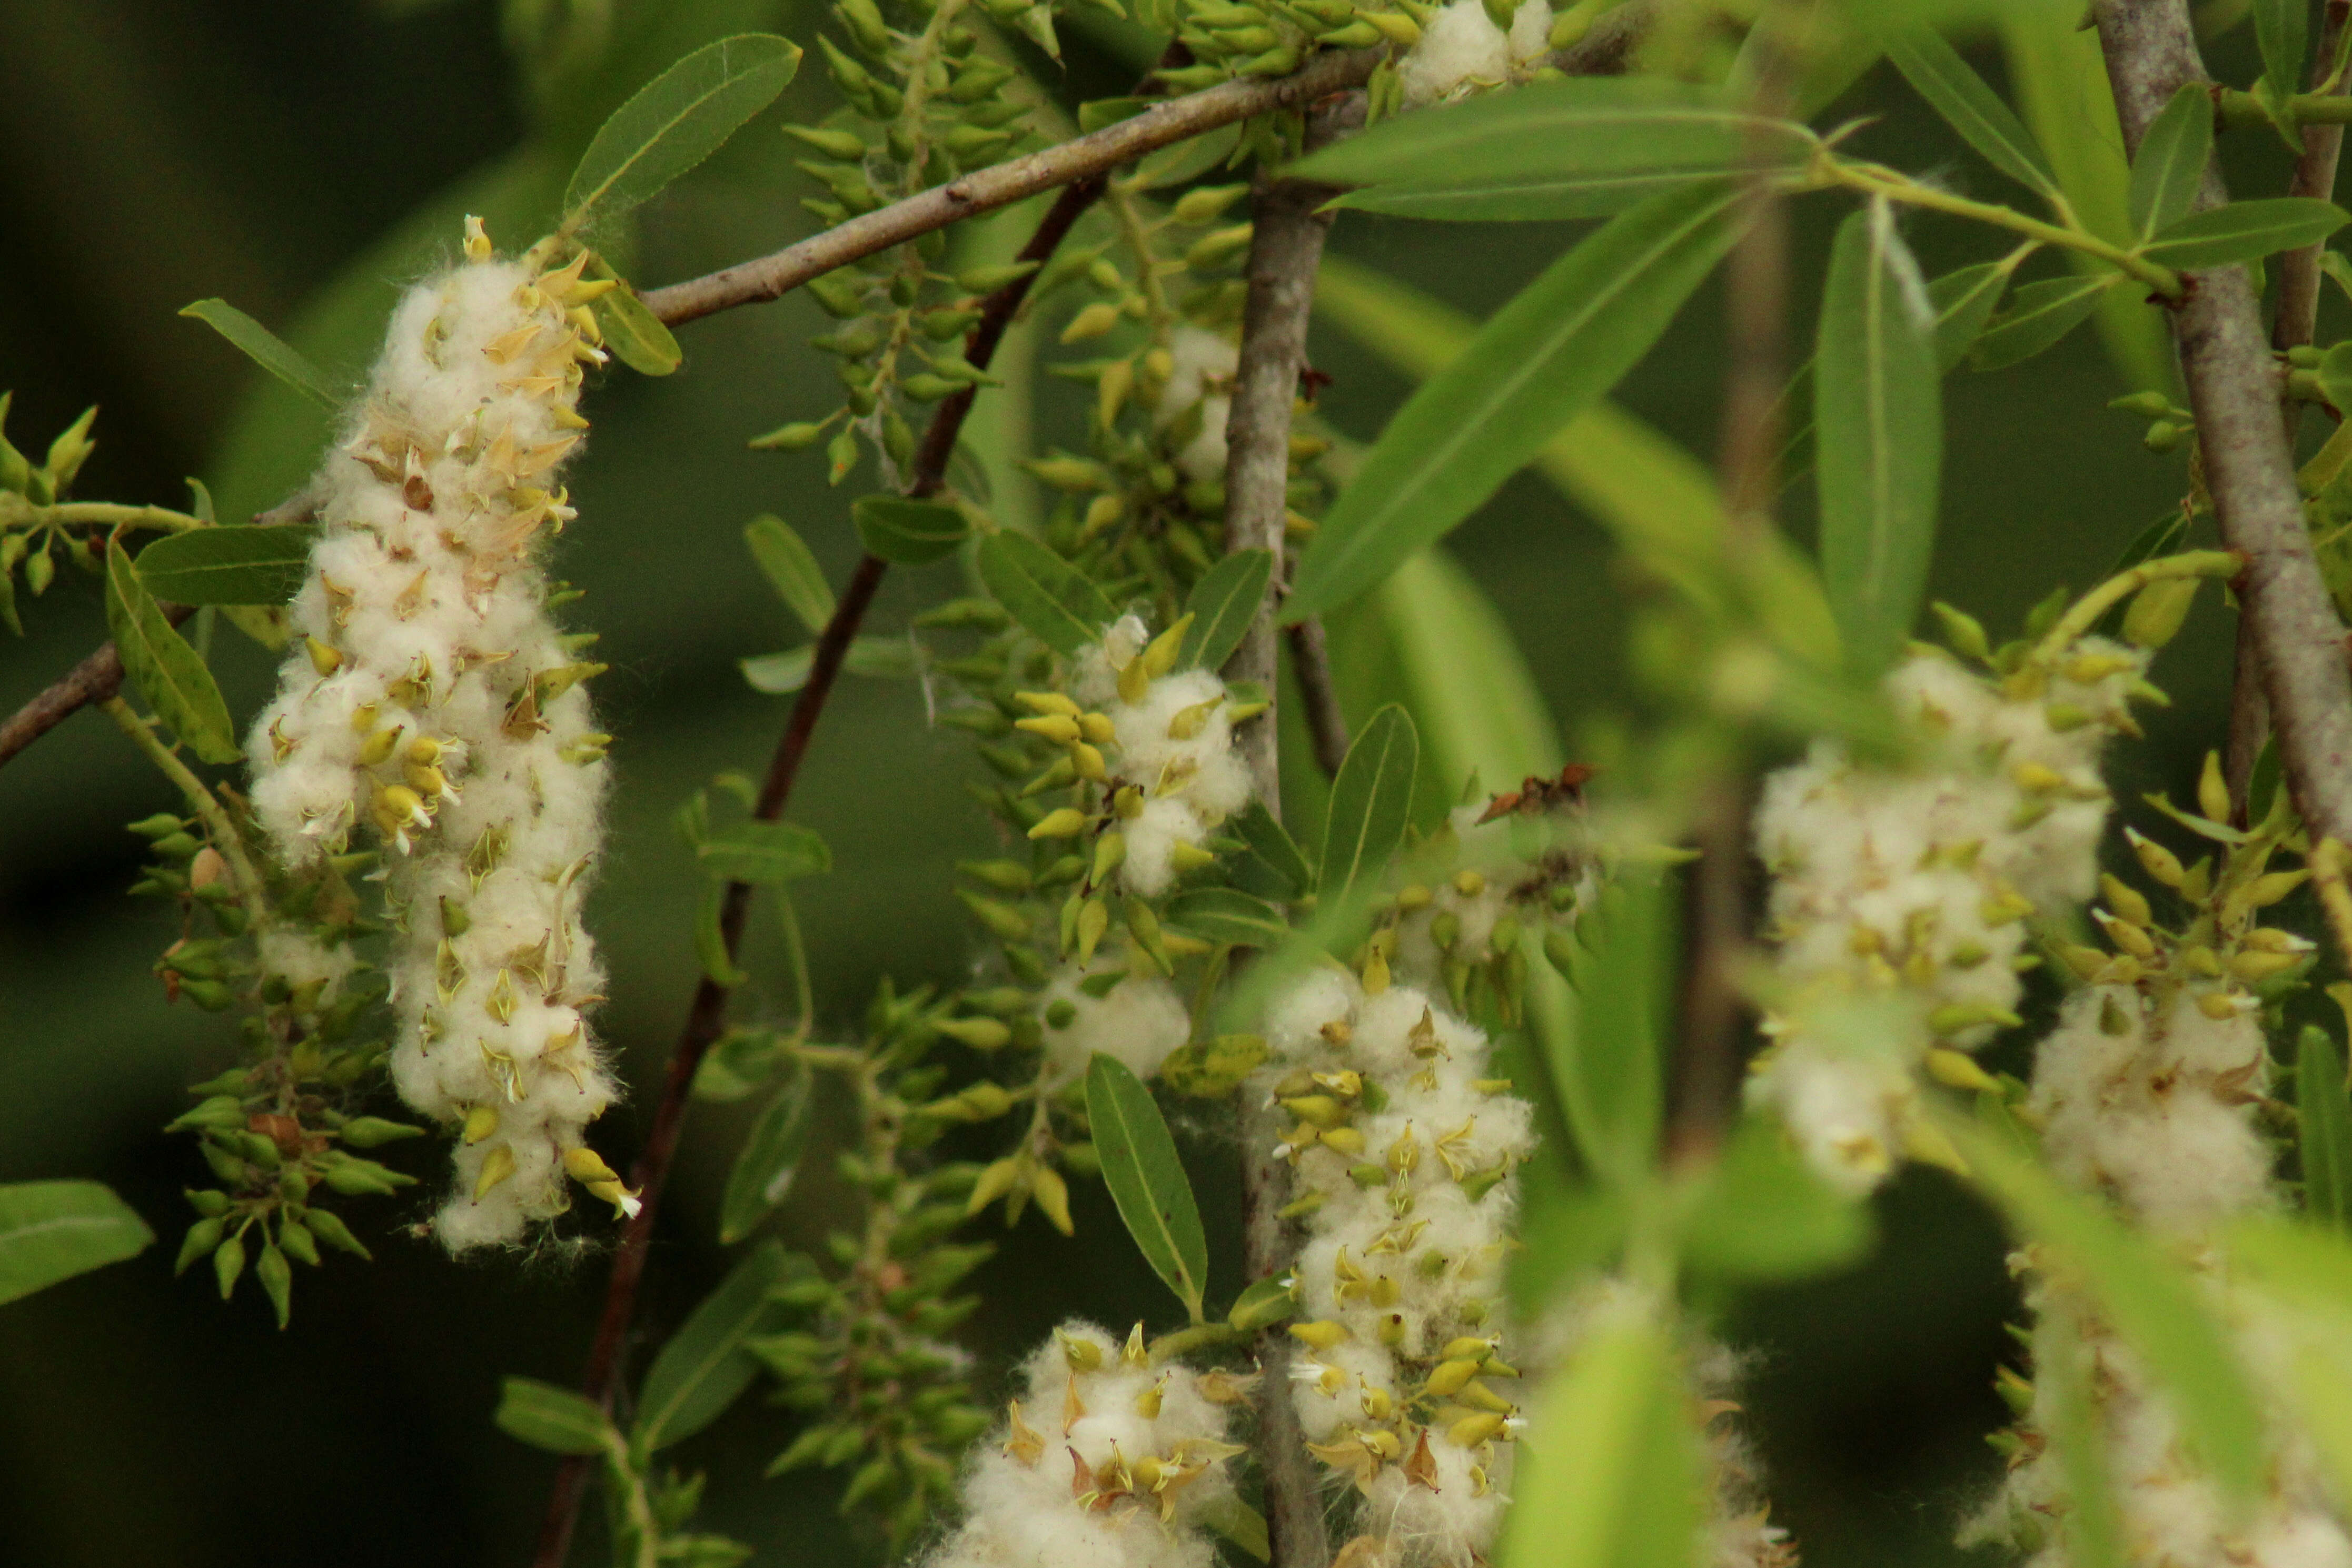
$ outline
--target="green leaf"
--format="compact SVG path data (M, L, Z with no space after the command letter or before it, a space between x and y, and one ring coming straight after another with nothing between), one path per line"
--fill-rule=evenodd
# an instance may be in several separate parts
M760 1367L757 1359L742 1347L745 1337L769 1327L781 1311L768 1292L791 1275L793 1258L781 1245L768 1241L744 1258L670 1336L647 1373L638 1399L633 1438L639 1450L649 1453L692 1435L719 1416L750 1384Z
M745 34L714 41L683 58L634 95L605 121L577 163L564 195L562 231L568 234L625 214L703 161L779 95L795 74L803 51L788 40L772 35Z
M2307 47L2308 0L2252 0L2254 27L2263 67L2263 82L2273 103L2283 104L2301 90Z
M2094 235L2122 247L2134 244L2122 135L2098 36L2076 26L2080 15L2062 5L2005 5L1993 18L2003 45L2011 94L2044 151L2076 217ZM2104 344L2128 385L2167 387L2175 381L2173 350L2165 316L2146 301L2144 289L2103 291L2093 302ZM2115 276L2107 262L2071 250L2066 258L2071 268L2084 277Z
M1195 617L1181 641L1176 668L1218 669L1239 646L1262 606L1274 565L1271 551L1260 548L1233 552L1218 561L1196 582L1186 601L1185 610Z
M1229 1491L1206 1500L1201 1507L1202 1520L1231 1544L1257 1563L1266 1563L1271 1562L1270 1534L1263 1514Z
M1107 1186L1146 1261L1184 1304L1193 1322L1202 1321L1207 1267L1206 1242L1194 1197L1173 1142L1148 1088L1124 1063L1099 1051L1093 1056L1086 1077L1086 1096L1089 1122Z
M1720 1160L1702 1175L1681 1221L1680 1242L1683 1265L1697 1272L1741 1281L1783 1281L1822 1273L1854 1261L1869 1248L1873 1229L1868 1208L1822 1181L1770 1121L1751 1116L1740 1124Z
M2053 1354L2037 1355L2033 1365L2037 1385L2047 1380L2047 1436L2067 1482L2067 1505L2059 1521L2071 1563L2084 1568L2125 1568L2124 1531L2114 1491L2103 1413L2086 1378L2077 1322L2061 1307L2054 1313L2045 1309L2044 1335L2063 1335Z
M234 763L241 759L227 709L211 673L195 651L168 621L118 540L108 541L106 610L109 626L126 672L155 712L204 762L220 764Z
M1158 1077L1174 1092L1200 1098L1220 1098L1233 1091L1266 1059L1270 1049L1262 1037L1245 1034L1226 1034L1181 1047L1163 1059Z
M1512 1488L1516 1502L1506 1521L1497 1568L1698 1568L1702 1537L1701 1459L1684 1377L1664 1329L1640 1312L1624 1311L1598 1322L1568 1364L1548 1381L1535 1407L1541 1415L1519 1450Z
M2338 1489L2352 1481L2352 1252L2338 1231L2263 1217L2243 1220L2230 1228L2227 1242L2232 1284L2252 1287L2268 1298L2262 1321L2270 1333L2284 1338L2293 1359L2279 1384Z
M1643 203L1583 240L1495 315L1458 356L1419 387L1391 421L1321 524L1300 562L1283 617L1289 623L1335 608L1368 592L1407 557L1448 532L1642 357L1733 239L1737 186L1712 185Z
M106 1186L96 1182L59 1180L0 1184L0 1303L13 1301L75 1276L136 1255L155 1239L144 1221Z
M1265 900L1231 888L1202 888L1181 893L1168 902L1162 915L1166 921L1187 932L1213 942L1269 949L1286 940L1290 933L1289 924L1280 910Z
M507 1434L532 1447L561 1454L583 1455L610 1452L618 1446L618 1437L604 1412L592 1402L573 1391L527 1377L509 1376L503 1380L500 1401L494 1415L495 1424Z
M1038 541L1023 534L999 531L981 542L977 563L982 582L1016 621L1050 647L1073 658L1100 638L1105 628L1117 617L1117 609L1091 581Z
M800 535L780 518L764 513L745 525L745 542L781 598L813 636L821 635L835 611L836 599L814 557Z
M1937 316L1936 349L1938 372L1948 374L1956 368L1979 336L2007 289L2014 268L1994 261L1958 268L1929 282L1928 294Z
M2352 1229L2352 1102L2347 1102L2344 1065L2331 1037L2318 1026L2305 1026L2301 1032L2295 1079L2299 1150L2305 1189L2305 1211L2312 1219L2341 1230Z
M1302 849L1262 803L1254 800L1240 815L1229 820L1226 826L1247 846L1249 854L1270 872L1293 896L1303 896L1313 889L1317 878Z
M1820 144L1817 136L1801 124L1755 115L1727 103L1719 91L1646 77L1585 77L1530 85L1389 121L1314 154L1294 167L1303 178L1366 187L1338 197L1334 205L1414 217L1461 220L1511 220L1588 217L1618 213L1646 199L1687 192L1696 184L1733 178L1756 168L1801 169Z
M2132 222L2143 240L2179 221L2188 212L2201 183L2213 143L2213 102L2205 86L2200 83L2184 83L2147 130L2130 172L2129 196Z
M781 1087L749 1131L727 1179L721 1204L719 1238L730 1245L748 1235L789 1193L809 1136L808 1118L814 1089L814 1075L797 1060L786 1069Z
M668 329L646 305L625 283L591 301L606 347L627 366L642 374L657 377L669 375L682 364L682 352Z
M1403 707L1391 703L1376 711L1354 740L1333 783L1321 858L1320 895L1323 909L1343 908L1359 887L1370 889L1402 840L1411 812L1419 746L1418 735Z
M748 973L735 966L728 952L722 922L726 884L713 879L706 880L698 896L694 935L698 958L704 973L715 985L729 989L744 984L750 978Z
M1886 54L1910 84L1964 140L1995 167L2048 199L2060 197L2059 183L2033 135L1992 89L1940 35L1927 27L1903 28L1886 38Z
M968 535L969 526L961 513L953 507L886 495L865 497L853 504L852 514L857 536L867 552L895 564L915 566L932 563L953 552Z
M1440 546L1412 556L1381 586L1374 602L1406 688L1408 707L1421 747L1420 771L1451 796L1474 773L1499 788L1529 775L1554 775L1564 761L1559 730L1499 610L1470 575Z
M1630 1189L1646 1181L1664 1117L1664 1032L1673 1016L1671 995L1676 963L1676 921L1670 883L1656 875L1628 873L1607 886L1578 920L1572 942L1554 937L1546 947L1557 964L1563 959L1576 1005L1573 1026L1550 1044L1553 1073L1566 1119L1588 1165L1603 1180Z
M178 313L208 325L269 374L326 406L333 408L341 402L325 374L248 314L215 297L184 306Z
M2010 308L1995 316L1984 328L1969 351L1969 363L1978 371L1998 370L2045 352L2092 314L2101 299L2121 278L2122 274L2105 272L2094 276L2053 279L2021 286L2011 297Z
M1876 202L1842 223L1832 252L1816 350L1816 446L1823 576L1853 670L1874 678L1898 656L1921 605L1934 545L1942 443L1935 312L1915 262L1896 232L1891 204Z
M2189 216L2165 227L2142 249L2146 258L2177 269L2197 271L2249 261L2271 254L2317 243L2352 219L2352 216L2333 203L2311 198L2282 197L2235 202Z
M831 871L830 852L823 838L813 830L794 824L752 820L716 830L694 847L701 868L714 879L773 888L803 877Z
M1775 531L1757 550L1738 552L1759 579L1751 591L1735 593L1726 580L1727 519L1711 475L1696 458L1653 427L1603 399L1597 400L1544 443L1537 457L1538 468L1555 487L1601 524L1643 566L1706 609L1727 615L1737 603L1752 603L1777 639L1820 668L1834 668L1838 661L1836 628L1810 560ZM1474 323L1449 307L1392 279L1328 256L1318 275L1316 309L1407 375L1425 381L1455 362L1475 337Z
M862 637L854 639L845 654L842 668L848 673L876 679L909 679L919 672L915 647L902 637ZM769 695L791 694L805 686L814 668L814 643L790 650L743 658L738 662L749 684L757 690Z
M154 596L186 605L261 605L284 604L292 598L305 579L314 531L303 528L240 525L198 529L160 539L148 545L135 560L139 575Z
M2181 1429L2227 1495L2242 1501L2254 1496L2263 1468L2263 1417L2228 1335L2209 1311L2196 1285L2155 1243L2123 1226L2102 1207L2060 1187L2045 1171L1975 1127L1955 1121L1946 1124L1979 1181L2022 1234L2047 1248L2056 1267L2087 1294L2100 1314L2141 1357L2179 1405Z

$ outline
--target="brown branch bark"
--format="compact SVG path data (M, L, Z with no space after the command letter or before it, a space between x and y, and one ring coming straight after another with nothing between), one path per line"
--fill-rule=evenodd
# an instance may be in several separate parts
M2213 499L2225 543L2247 559L2236 587L2259 658L2284 777L2313 840L2352 840L2352 686L2345 664L2344 630L2322 580L2305 523L2293 456L2279 413L2283 379L2260 321L2259 304L2244 268L2235 267L2195 274L2187 299L2173 311L2173 331L2196 420L2206 485ZM2180 85L2207 80L2184 0L2103 0L2094 12L2127 149L2136 152L2148 126ZM2208 209L2229 199L2219 171L2210 166L2196 205Z
M1276 567L1255 620L1224 668L1227 679L1254 680L1278 701L1278 634L1275 617L1282 597L1292 415L1303 368L1314 280L1332 218L1318 209L1334 194L1325 187L1272 178L1261 173L1252 196L1253 230L1239 359L1226 426L1226 543L1229 551L1260 548L1272 552ZM1257 1400L1271 1568L1326 1568L1331 1558L1317 1482L1295 1410L1288 1374L1294 1345L1277 1328L1261 1334L1256 1350L1264 1375ZM1281 1274L1296 1261L1297 1237L1280 1214L1288 1187L1287 1167L1273 1154L1281 1133L1271 1109L1245 1105L1243 1114L1245 1267L1252 1279ZM1261 802L1280 817L1277 710L1271 708L1245 731L1241 743ZM1328 111L1310 117L1307 139L1310 148L1333 139L1337 114ZM1309 676L1301 660L1302 689Z
M2236 627L2229 728L2224 755L2224 772L2236 819L2243 821L2252 771L2269 731L2269 713L2251 620L2241 615ZM2278 262L2277 304L2271 334L2273 350L2283 353L2313 342L2323 279L2320 264L2324 241L2284 253ZM2302 130L2303 148L2288 188L2291 196L2333 199L2344 132L2341 124L2310 124ZM2352 0L2328 0L2310 80L2315 92L2341 96L2345 83L2331 79L2331 64L2352 7ZM2284 400L2284 417L2291 454L2302 413L2300 403L2291 398Z
M1330 666L1325 628L1319 617L1310 617L1286 628L1293 667L1300 689L1302 708L1311 739L1316 763L1328 778L1336 776L1349 747L1349 731L1337 696Z
M706 976L699 983L670 1062L646 1141L631 1174L642 1205L622 1236L582 1382L583 1394L609 1409L646 1260L659 1200L676 1150L692 1083L701 1061L724 1028L727 992ZM869 554L862 559L815 646L809 679L797 696L752 814L764 822L780 817L845 655L888 567ZM565 1458L558 1469L533 1560L536 1568L562 1568L591 1475L591 1456ZM968 387L940 402L924 433L905 489L911 496L929 496L939 490L977 387ZM1050 257L1102 189L1104 176L1097 175L1066 186L1020 253L1019 260L1043 262ZM968 363L984 370L1030 289L1034 272L991 295L964 345ZM753 892L746 883L730 883L721 908L720 934L730 961L737 951Z

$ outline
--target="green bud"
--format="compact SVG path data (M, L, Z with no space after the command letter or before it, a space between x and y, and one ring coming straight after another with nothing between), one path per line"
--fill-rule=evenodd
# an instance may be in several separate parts
M1184 259L1187 267L1195 270L1213 270L1224 265L1242 254L1249 246L1254 230L1252 225L1244 223L1212 232L1188 248Z
M785 133L829 158L853 162L862 160L867 154L867 146L861 136L846 129L825 129L787 125L782 128Z
M232 1236L221 1242L214 1253L214 1263L220 1296L225 1300L230 1297L246 1264L246 1255L241 1236Z
M291 1269L283 1253L277 1245L264 1241L256 1266L256 1275L273 1308L279 1330L284 1331L290 1318Z
M370 1148L408 1138L423 1136L425 1130L422 1127L364 1115L346 1121L340 1131L343 1142L353 1147Z
M2195 577L2160 579L2150 583L2135 595L2125 614L2123 628L2125 638L2137 647L2161 648L2179 631L2195 600L2201 579Z
M764 435L751 439L747 446L755 450L800 450L814 445L824 435L824 425L814 422L796 422L784 425Z
M2163 392L2143 391L2114 398L2107 405L2109 409L2130 414L2145 418L2152 419L2163 417L2169 413L2171 406L2170 399Z
M972 268L955 274L954 280L957 288L967 294L978 296L989 294L1037 270L1040 264L1034 260Z
M209 1215L194 1223L186 1234L173 1270L175 1278L184 1273L195 1260L218 1247L221 1242L225 1226L222 1215Z
M1942 625L1947 642L1956 651L1966 657L1980 660L1990 659L1991 647L1983 626L1973 617L1948 604L1937 601L1930 607Z

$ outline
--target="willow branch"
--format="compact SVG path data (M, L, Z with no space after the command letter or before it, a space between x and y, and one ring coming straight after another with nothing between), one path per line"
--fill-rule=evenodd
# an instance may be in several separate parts
M1287 628L1293 670L1300 689L1302 711L1307 726L1318 767L1328 776L1335 778L1349 747L1349 733L1338 699L1329 662L1327 636L1321 618L1311 616Z
M646 1141L631 1174L642 1205L623 1233L582 1382L583 1394L609 1409L647 1256L660 1196L673 1163L694 1078L709 1048L724 1030L727 990L707 975L700 980L670 1061ZM868 554L862 559L815 645L809 679L797 696L753 809L756 820L775 821L789 802L800 766L852 642L887 569L886 562ZM929 496L940 489L976 389L969 386L939 404L918 449L904 489L913 497ZM533 1561L537 1568L562 1568L594 1457L572 1456L559 1467ZM968 363L985 370L1031 288L1034 271L991 294L964 344ZM1066 186L1017 258L1040 264L1049 258L1103 187L1098 176ZM724 891L719 926L730 963L739 948L753 893L750 885L730 881Z
M125 674L114 643L108 641L24 705L0 727L0 766L86 705L106 701L119 694ZM307 521L316 509L307 489L253 519L257 526L278 526ZM195 613L191 606L164 605L167 619L175 626ZM135 510L162 512L162 509L123 509Z
M1362 86L1386 54L1376 48L1321 53L1291 76L1269 79L1241 79L1162 102L1103 129L1023 157L988 166L840 224L778 252L647 292L643 301L662 321L673 326L738 306L770 301L824 274L928 233L1059 186L1098 176L1150 153L1259 115L1307 108L1330 95ZM1622 69L1652 18L1653 0L1633 0L1609 12L1579 44L1552 57L1551 63L1570 74L1611 74Z
M2236 626L2229 727L2223 765L2235 818L2243 821L2252 771L2269 731L2269 714L2251 621L2241 616ZM2325 241L2285 252L2279 259L2277 298L2271 345L2281 353L2313 342L2323 276L2320 265ZM2303 148L2288 189L2291 196L2332 200L2344 134L2341 124L2308 124L2302 131ZM2315 93L2341 96L2344 83L2332 79L2332 64L2352 0L2328 0L2312 77ZM2291 453L2303 410L2292 397L2285 404L2284 415Z
M2224 542L2248 561L2236 589L2254 642L2285 780L2312 839L2352 840L2352 684L2345 667L2344 629L2324 584L2305 527L2293 456L2279 413L2283 380L2260 318L2258 300L2243 267L2197 273L2189 297L2173 310L2172 328L2196 422L2206 487L2213 500ZM2135 153L2149 124L2180 86L2207 80L2184 0L2105 0L2094 13L2127 148ZM2200 211L2227 202L2227 191L2218 170L2209 165L2196 205Z
M1261 173L1252 196L1253 226L1239 357L1226 426L1226 549L1267 549L1276 565L1256 617L1225 668L1226 679L1255 681L1276 701L1279 639L1276 621L1283 584L1292 415L1303 368L1314 281L1332 217L1318 209L1334 193L1328 187L1271 178ZM1257 1394L1271 1568L1325 1568L1331 1559L1317 1482L1305 1447L1288 1381L1293 1342L1277 1329L1261 1334L1257 1352L1265 1375ZM1288 1185L1286 1168L1274 1154L1280 1135L1270 1109L1246 1105L1243 1111L1244 1236L1248 1273L1253 1279L1281 1274L1296 1261L1296 1238L1280 1213ZM1271 708L1245 730L1241 743L1261 802L1279 817L1278 713ZM1307 140L1310 148L1334 139L1337 115L1328 112L1310 117Z

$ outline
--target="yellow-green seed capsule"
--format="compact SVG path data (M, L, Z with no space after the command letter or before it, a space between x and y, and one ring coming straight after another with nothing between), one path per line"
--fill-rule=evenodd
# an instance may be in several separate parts
M1023 691L1014 693L1014 700L1039 715L1057 715L1076 719L1081 711L1078 705L1071 699L1058 692L1038 692Z
M379 765L389 758L397 745L404 728L396 725L377 731L362 743L359 754L360 763L366 767Z
M2299 955L2255 951L2242 951L2228 961L2227 970L2233 978L2250 984L2256 984L2295 967L2304 961Z
M1097 840L1089 879L1094 883L1102 883L1124 862L1127 841L1122 834L1113 831L1106 833Z
M2179 889L2186 879L2187 872L2172 851L2127 826L2125 830L2126 838L2145 870L2154 879L2168 888Z
M1964 1053L1946 1047L1935 1047L1927 1054L1927 1065L1930 1075L1948 1087L1979 1092L2000 1092L2000 1085L1971 1058Z
M516 1161L511 1145L501 1143L490 1151L484 1160L479 1171L473 1194L475 1200L478 1201L503 1182L512 1176L516 1168Z
M1082 731L1076 716L1062 714L1034 715L1014 721L1014 728L1041 737L1056 744L1070 744L1081 740Z
M469 1145L480 1142L495 1133L499 1124L499 1111L492 1105L478 1105L467 1110L463 1126L463 1142Z
M1085 831L1087 820L1086 814L1073 807L1062 807L1049 813L1028 830L1027 837L1033 840L1074 837Z
M343 663L343 655L337 649L314 637L307 637L306 641L307 655L316 672L322 678L333 676Z
M2160 648L2171 640L2184 623L2197 595L2201 579L2189 577L2162 579L2147 584L2134 596L2125 614L2123 630L2126 640L2141 648Z
M2219 752L2208 751L2198 785L2200 810L2208 819L2219 823L2226 823L2230 819L2231 803Z
M1348 1342L1351 1336L1344 1325L1334 1320L1289 1324L1287 1331L1294 1337L1316 1350L1328 1351Z
M2117 915L2139 926L2147 926L2153 923L2152 908L2143 895L2110 873L2103 873L2101 877L2101 890Z

